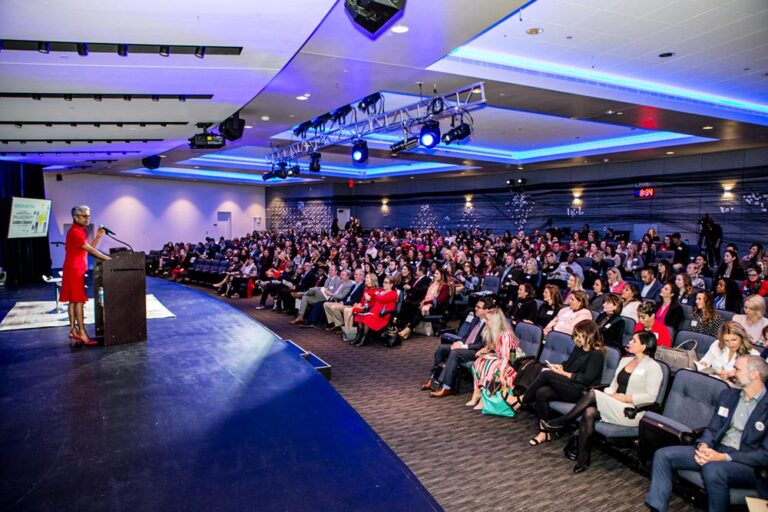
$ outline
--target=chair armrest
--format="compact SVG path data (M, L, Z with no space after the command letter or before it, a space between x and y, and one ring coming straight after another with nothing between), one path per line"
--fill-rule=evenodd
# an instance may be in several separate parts
M656 411L660 410L660 405L655 402L652 403L640 404L633 407L628 407L624 409L624 416L630 419L634 419L638 413L642 412L651 411Z
M595 390L603 391L608 388L609 385L607 384L598 384L590 387L590 389Z
M439 336L440 335L447 334L457 334L456 329L449 328L445 328L438 331Z

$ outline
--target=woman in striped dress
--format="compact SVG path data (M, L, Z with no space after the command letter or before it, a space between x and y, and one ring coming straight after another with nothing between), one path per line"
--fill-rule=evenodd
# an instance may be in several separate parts
M466 404L477 409L482 408L481 400L481 389L492 387L497 383L501 385L501 390L507 392L512 389L516 373L512 365L518 349L519 343L509 322L505 317L502 310L497 305L486 317L486 326L482 333L485 340L485 346L477 352L473 369L474 385L472 399Z

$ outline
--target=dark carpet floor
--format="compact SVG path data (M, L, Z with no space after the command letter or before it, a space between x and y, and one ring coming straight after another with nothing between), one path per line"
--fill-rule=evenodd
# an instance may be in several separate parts
M524 412L512 419L484 415L465 406L469 393L437 399L420 390L420 386L427 378L438 339L434 337L414 336L400 347L389 349L379 345L354 348L341 341L339 337L314 328L301 328L288 323L291 318L268 309L255 310L256 300L223 298L285 339L290 339L332 364L332 384L389 445L417 476L439 503L448 511L610 511L615 512L645 510L643 500L649 481L597 449L593 450L591 467L586 473L572 475L573 463L563 457L564 439L536 447L530 447L527 442L535 433L536 423L532 414ZM691 511L696 510L678 497L673 497L670 511Z

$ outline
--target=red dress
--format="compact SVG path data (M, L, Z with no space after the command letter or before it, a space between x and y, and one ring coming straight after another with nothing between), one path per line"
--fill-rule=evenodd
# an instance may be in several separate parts
M355 321L363 324L375 332L381 331L389 324L390 314L383 316L379 315L382 310L393 311L397 302L397 291L393 290L386 292L382 290L378 290L374 294L370 303L369 314L355 314L354 319Z
M87 252L81 248L87 243L87 236L85 227L74 224L67 233L65 245L65 259L63 267L63 272L60 296L58 301L63 302L83 303L87 302L88 298L85 291L85 274L87 270Z

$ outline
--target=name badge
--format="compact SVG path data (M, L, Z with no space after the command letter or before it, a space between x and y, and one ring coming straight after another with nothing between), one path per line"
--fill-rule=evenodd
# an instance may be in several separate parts
M694 320L690 322L692 327L696 327L698 325L698 321Z
M727 418L729 414L729 409L725 407L721 406L718 410L718 415L722 417Z
M546 315L550 315L550 316L555 312L553 311L548 311L547 310Z
M755 429L760 432L764 431L765 429L765 425L763 422L759 421L758 420L755 424Z
M634 373L635 373L639 376L643 376L645 373L645 369L636 369Z
M606 323L608 324L605 324L604 328L609 328L611 325L611 323Z

